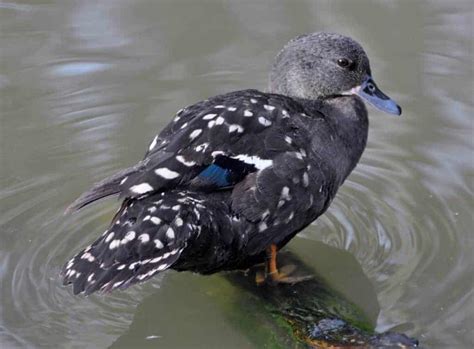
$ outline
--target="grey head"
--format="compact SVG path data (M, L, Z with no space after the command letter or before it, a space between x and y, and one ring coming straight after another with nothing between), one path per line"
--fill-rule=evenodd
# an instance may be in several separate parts
M282 49L275 59L270 75L269 88L270 92L306 99L320 99L345 95L357 95L377 108L385 112L397 115L401 115L401 108L378 88L372 77L369 60L361 45L351 38L339 34L319 32L294 38Z

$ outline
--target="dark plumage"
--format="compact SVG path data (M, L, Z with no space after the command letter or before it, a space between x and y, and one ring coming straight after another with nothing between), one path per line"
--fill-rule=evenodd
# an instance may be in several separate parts
M143 160L136 165L100 182L74 202L68 210L75 210L105 196L118 194L125 199L108 230L97 240L69 261L64 268L64 284L72 283L74 293L123 288L148 279L155 274L168 268L206 273L247 267L262 257L270 245L282 246L325 211L341 185L357 163L366 145L368 126L367 111L361 98L390 113L400 114L400 108L376 87L371 78L368 58L359 44L349 38L337 34L316 33L292 39L278 55L270 76L270 93L246 90L219 95L180 110L171 123L154 138Z

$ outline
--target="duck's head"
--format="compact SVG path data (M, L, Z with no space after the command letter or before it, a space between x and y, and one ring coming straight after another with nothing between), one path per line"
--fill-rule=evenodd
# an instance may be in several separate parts
M306 99L318 99L346 95L357 95L377 108L385 112L397 115L401 115L401 108L378 88L372 77L369 60L363 48L355 41L348 37L333 33L324 33L320 32L301 36L291 40L277 56L271 70L269 86L270 92Z

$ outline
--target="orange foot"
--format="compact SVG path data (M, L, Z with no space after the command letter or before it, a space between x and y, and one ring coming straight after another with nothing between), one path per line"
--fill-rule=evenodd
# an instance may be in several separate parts
M256 274L256 281L257 285L263 285L264 283L271 284L280 284L278 283L292 284L308 280L312 278L312 275L300 276L289 276L294 272L296 268L294 265L290 265L284 266L278 270L277 267L276 257L277 255L277 246L273 244L267 249L267 261L265 265L265 272L259 270Z

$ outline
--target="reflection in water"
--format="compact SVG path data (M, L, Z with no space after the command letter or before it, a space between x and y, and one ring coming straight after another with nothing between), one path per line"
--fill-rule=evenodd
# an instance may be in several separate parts
M199 304L200 316L192 317L185 332L205 345L224 341L232 347L250 346L247 339L229 322L222 318L221 331L211 339L202 338L199 324L214 322L220 312L213 299L200 294L213 285L220 276L204 278L187 274L170 274L149 284L105 297L74 298L60 283L57 272L69 255L92 240L107 225L116 203L109 201L72 216L63 217L63 209L91 183L135 162L142 155L149 140L180 107L218 93L247 87L265 88L267 66L281 45L296 34L318 30L337 31L356 37L369 50L375 77L405 109L403 118L391 119L371 109L371 130L368 148L357 168L338 195L328 213L303 232L302 238L289 247L308 260L323 276L332 277L331 268L348 266L337 259L312 257L312 253L324 255L324 250L308 250L298 241L317 240L353 253L375 288L380 305L379 330L395 328L418 338L429 347L468 347L472 342L469 325L473 321L472 300L472 204L472 127L472 7L469 2L391 3L332 1L306 1L252 2L126 1L93 2L28 1L0 3L1 40L0 91L0 260L0 343L8 347L42 346L107 347L128 330L138 305L150 294L157 308L140 306L139 314L161 325L148 330L146 323L140 323L138 332L129 331L127 336L155 336L170 346L177 345L169 331L186 316L190 304ZM368 312L373 311L359 288L354 300ZM165 314L156 314L155 309L166 309ZM163 284L163 290L153 290Z

